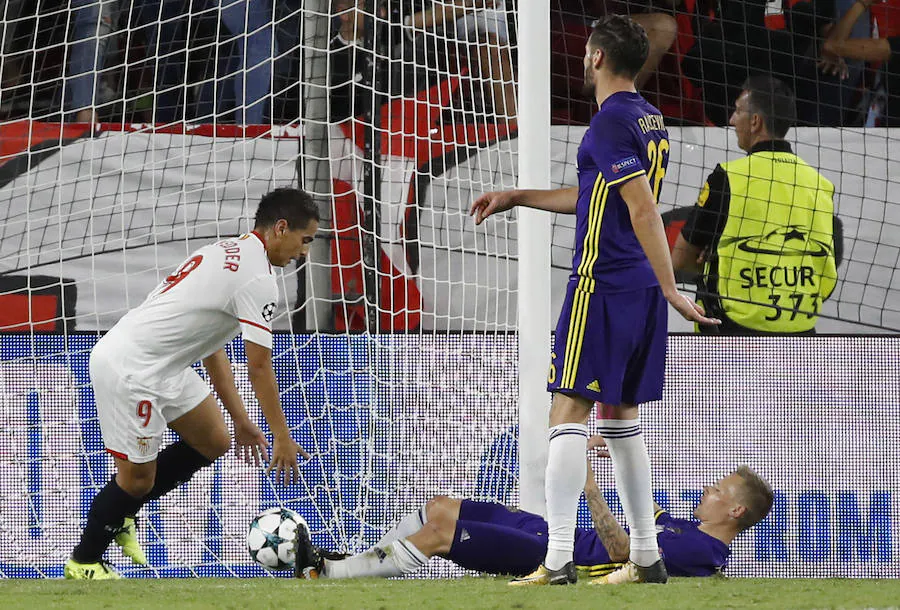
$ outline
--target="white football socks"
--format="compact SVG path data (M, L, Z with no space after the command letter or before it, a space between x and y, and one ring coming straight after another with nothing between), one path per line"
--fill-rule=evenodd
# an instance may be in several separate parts
M558 570L573 560L574 538L578 503L586 478L586 456L588 433L587 426L580 424L568 423L550 427L550 439L545 488L547 505L548 539L548 551L543 565L550 570Z
M392 529L387 532L375 543L374 547L385 548L393 542L407 537L419 531L427 521L426 508L423 504L423 506L402 518Z
M654 504L652 492L650 460L641 430L639 419L629 420L618 420L604 419L599 421L599 432L605 440L613 463L616 485L630 531L630 560L639 566L647 567L660 560L654 517Z
M371 577L379 577L386 578L400 576L412 572L425 565L429 559L416 548L412 543L405 539L393 541L390 545L383 548L377 546L362 553L340 560L325 560L324 577L337 579L344 578Z
M411 543L406 538L419 531L427 521L426 506L422 507L404 516L394 527L384 534L372 548L362 553L340 560L325 560L324 576L328 578L382 577L395 577L414 571L426 563L429 558L424 555Z

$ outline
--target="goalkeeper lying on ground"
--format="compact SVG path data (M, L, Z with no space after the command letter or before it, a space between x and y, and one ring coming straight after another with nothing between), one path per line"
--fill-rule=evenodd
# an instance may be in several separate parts
M394 577L413 572L435 555L446 558L466 569L489 573L520 575L532 572L545 556L547 544L547 523L541 516L498 504L436 496L420 509L405 517L370 549L354 556L341 556L313 546L306 535L298 530L295 573L298 578ZM702 500L694 510L695 520L675 519L657 505L658 544L669 576L707 576L719 573L726 565L730 552L729 545L737 535L763 519L771 509L773 498L770 486L748 466L742 466L714 484L704 487ZM634 581L628 576L629 535L613 516L596 483L590 464L584 492L595 528L576 528L574 558L577 566L596 578L595 584L614 584ZM601 455L607 455L601 436L594 436L588 446L599 449Z

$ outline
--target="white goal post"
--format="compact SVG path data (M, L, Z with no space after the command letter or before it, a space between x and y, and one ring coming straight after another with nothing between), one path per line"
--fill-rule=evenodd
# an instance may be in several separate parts
M539 514L546 515L545 484L545 471L548 447L549 396L546 386L551 330L550 288L551 214L544 212L520 207L517 211L519 232L518 298L519 406L520 506L525 510ZM537 0L519 14L519 34L527 43L519 48L519 126L518 187L524 189L551 189L550 162L550 97L544 93L550 90L550 19L549 0Z

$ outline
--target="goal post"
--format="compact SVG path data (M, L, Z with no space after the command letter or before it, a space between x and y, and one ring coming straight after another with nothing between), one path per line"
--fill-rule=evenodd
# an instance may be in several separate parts
M518 275L519 431L519 482L520 506L525 510L539 514L546 515L545 474L549 439L548 432L550 394L546 390L546 378L549 360L551 329L550 261L552 220L550 213L522 207L517 209L518 231ZM550 0L537 0L519 5L518 28L520 39L529 41L519 47L519 124L518 187L524 189L551 189L550 164L550 41Z

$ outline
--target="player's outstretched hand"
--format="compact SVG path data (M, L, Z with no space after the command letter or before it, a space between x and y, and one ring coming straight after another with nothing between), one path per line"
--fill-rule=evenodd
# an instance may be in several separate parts
M297 456L298 454L307 459L310 458L309 454L297 443L290 437L275 437L270 464L265 472L275 472L275 481L284 484L300 482L300 474Z
M718 325L722 323L720 319L706 317L704 309L690 298L676 291L675 296L667 299L669 302L686 320L705 325Z
M249 464L255 464L258 468L268 457L268 449L269 444L266 439L264 434L254 422L248 418L243 421L234 423L235 455L241 460Z
M514 199L514 191L500 191L484 193L474 201L470 209L470 215L474 216L476 225L480 225L485 219L493 214L509 210L516 205Z

